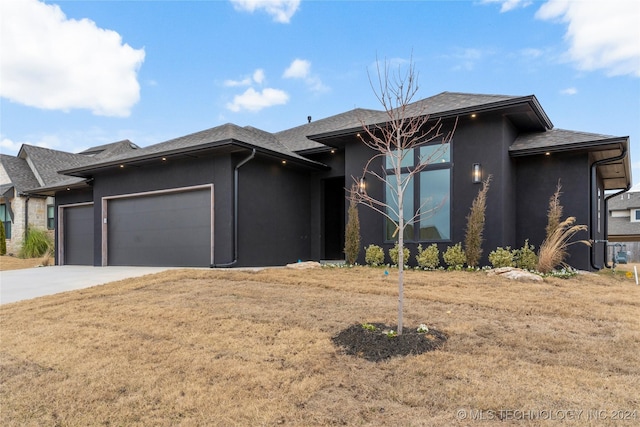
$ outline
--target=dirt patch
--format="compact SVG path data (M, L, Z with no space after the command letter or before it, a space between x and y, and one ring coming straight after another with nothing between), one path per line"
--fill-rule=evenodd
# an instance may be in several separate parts
M357 356L373 362L378 362L399 356L416 355L441 348L447 340L446 334L431 328L425 333L419 332L415 329L403 328L402 335L396 335L397 326L389 326L379 323L365 325L355 324L347 328L331 339L335 344L343 349L345 354Z

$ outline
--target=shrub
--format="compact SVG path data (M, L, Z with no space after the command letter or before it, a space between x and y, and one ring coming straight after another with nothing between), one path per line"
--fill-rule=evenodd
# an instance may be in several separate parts
M378 266L384 264L384 252L382 248L376 245L372 244L365 248L365 260L368 265L374 266Z
M35 229L30 226L26 230L26 235L19 253L19 258L36 258L41 257L51 250L53 243L51 238L45 230Z
M491 174L484 182L482 186L473 202L469 213L466 218L467 224L465 235L465 249L467 265L471 267L477 267L482 255L483 229L484 231L487 192L488 192L491 179Z
M517 250L514 250L514 256L516 267L527 270L536 270L538 262L538 257L535 252L535 248L532 244L531 246L527 238L524 243L523 247Z
M450 269L461 269L466 261L466 256L461 244L459 243L455 245L447 248L443 255L443 259Z
M395 246L389 250L389 255L391 259L393 265L398 265L398 251L399 253L398 243L396 242ZM407 247L403 247L403 258L405 266L408 263L410 255L410 251Z
M546 236L539 249L538 258L537 270L542 273L547 274L559 265L566 266L564 261L568 255L567 248L574 243L583 243L590 246L591 242L584 240L569 242L578 232L588 230L587 226L583 225L574 225L576 217L568 217L564 221L560 221L563 209L560 203L561 186L559 181L555 193L551 196L547 213L548 221L546 229Z
M547 214L547 225L545 229L546 234L545 237L547 239L551 236L558 227L561 221L562 216L563 212L563 207L560 202L561 188L560 180L558 180L556 190L549 200L549 204Z
M425 269L432 270L437 269L440 263L438 246L435 244L433 244L423 249L421 245L418 246L418 255L416 255L416 260L419 266Z
M345 254L346 262L350 264L355 264L360 250L360 228L358 212L356 199L352 196L350 200L348 211L348 219L345 232L345 246L344 250ZM356 190L352 189L352 194Z
M499 247L494 251L491 252L488 257L490 262L494 268L507 267L514 267L514 254L509 246L505 248Z
M0 255L6 255L6 233L4 225L4 222L0 221Z
M537 270L542 273L546 274L550 272L556 267L561 265L566 268L568 267L564 261L568 255L567 248L574 243L583 243L589 246L592 244L586 240L568 242L576 233L587 230L586 225L574 225L575 221L575 217L569 217L558 225L553 234L543 241L539 249Z

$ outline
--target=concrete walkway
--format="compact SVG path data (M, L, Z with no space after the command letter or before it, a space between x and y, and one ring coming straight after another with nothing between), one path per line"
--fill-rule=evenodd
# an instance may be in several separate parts
M0 272L0 304L4 304L58 293L90 287L124 279L156 273L172 269L167 267L112 267L72 266L51 266L45 267L5 271Z

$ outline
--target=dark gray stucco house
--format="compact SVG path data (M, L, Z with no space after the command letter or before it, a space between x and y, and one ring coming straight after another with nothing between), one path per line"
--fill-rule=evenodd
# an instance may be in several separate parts
M354 178L362 175L364 165L374 154L357 137L363 126L385 123L385 113L377 110L357 109L276 133L228 124L60 171L74 182L40 188L38 193L56 195L57 257L58 264L210 266L281 265L299 260L343 259L346 193ZM436 243L443 249L464 239L465 218L480 186L472 181L472 170L477 164L483 176L493 175L486 216L484 254L499 246L520 247L526 239L538 247L544 236L548 199L562 180L564 212L589 227L588 235L578 236L596 241L606 240L604 191L628 189L631 179L628 137L616 137L555 129L535 96L496 96L444 92L411 105L414 114L429 114L432 120L441 119L446 130L458 120L453 140L444 157L426 169L413 183L413 206L428 196L444 197L446 202L436 215L413 225L406 240L414 255L418 244ZM362 245L377 244L389 249L393 244L383 218L374 211L360 207ZM569 263L580 269L597 269L603 266L607 245L597 242L592 248L573 244ZM383 183L368 181L367 193L384 198Z

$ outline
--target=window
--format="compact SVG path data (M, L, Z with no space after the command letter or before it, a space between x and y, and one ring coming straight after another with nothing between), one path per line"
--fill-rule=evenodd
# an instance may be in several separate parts
M640 209L632 209L631 212L631 222L640 222Z
M55 206L53 205L47 205L47 229L52 230L55 228Z
M401 179L407 178L412 167L422 162L428 164L407 186L404 194L403 215L406 223L416 216L415 223L406 225L403 238L408 241L438 241L451 240L451 223L450 219L451 211L450 197L451 191L451 152L449 144L436 144L421 147L405 153L401 163L402 168ZM390 188L386 185L385 201L388 205L387 212L397 222L397 197ZM392 241L397 239L396 227L391 220L386 219L385 240ZM390 159L386 158L387 182L392 186L396 186L397 178L393 171Z
M12 226L10 215L6 204L0 204L0 222L1 220L4 224L5 232L6 239L11 239L11 224Z

